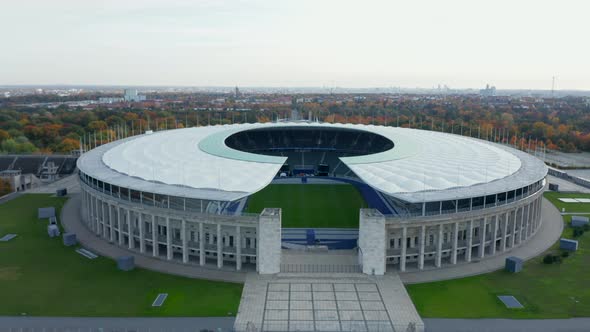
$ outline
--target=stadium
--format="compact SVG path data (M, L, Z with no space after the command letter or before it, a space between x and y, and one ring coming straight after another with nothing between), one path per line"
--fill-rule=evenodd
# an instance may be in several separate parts
M255 270L262 274L270 274L288 270L282 259L284 253L292 251L311 255L327 250L346 250L358 258L358 270L368 274L384 274L387 270L416 271L481 260L510 250L526 242L539 229L542 194L546 183L547 167L539 159L510 147L460 135L405 128L368 125L337 124L298 121L198 127L152 132L120 139L89 149L76 161L83 194L82 220L97 236L135 252L181 263L237 270Z

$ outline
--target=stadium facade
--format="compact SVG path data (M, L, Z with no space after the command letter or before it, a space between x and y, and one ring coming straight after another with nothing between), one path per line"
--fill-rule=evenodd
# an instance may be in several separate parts
M510 147L458 135L413 129L364 125L293 122L198 127L155 132L121 139L98 146L83 154L77 162L83 195L82 219L88 227L105 240L144 254L188 264L230 266L238 270L247 266L264 274L280 272L282 247L281 210L271 206L259 214L243 213L248 197L281 177L323 178L357 185L371 208L359 210L358 253L361 270L368 274L383 274L388 266L401 271L440 267L444 265L483 259L507 251L527 241L540 226L542 194L546 183L547 167L540 160Z

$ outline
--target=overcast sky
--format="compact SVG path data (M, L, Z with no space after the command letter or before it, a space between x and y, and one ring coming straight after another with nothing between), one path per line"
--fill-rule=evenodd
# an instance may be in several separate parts
M590 1L502 0L405 0L401 1L343 0L200 0L103 0L97 1L75 0L3 1L0 7L1 46L0 51L0 84L96 84L121 85L253 86L428 87L444 84L458 88L472 87L478 88L490 83L501 89L517 88L550 89L552 76L556 76L556 89L590 89Z

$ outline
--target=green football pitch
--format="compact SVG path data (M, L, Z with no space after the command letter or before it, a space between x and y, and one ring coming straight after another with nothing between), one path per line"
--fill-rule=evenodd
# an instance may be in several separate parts
M248 201L247 212L260 213L265 207L272 208L282 208L282 226L296 228L303 227L326 228L358 228L359 208L368 207L362 196L354 186L347 184L272 184L250 197Z

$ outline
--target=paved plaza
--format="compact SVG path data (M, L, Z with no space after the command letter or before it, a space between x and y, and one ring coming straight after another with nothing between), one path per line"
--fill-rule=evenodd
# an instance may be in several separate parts
M337 278L329 274L280 274L276 276L262 276L253 274L248 276L244 289L235 325L236 331L248 331L262 328L263 331L406 331L409 326L414 326L416 331L423 331L424 326L399 277L395 274L379 277L360 274L339 274Z

